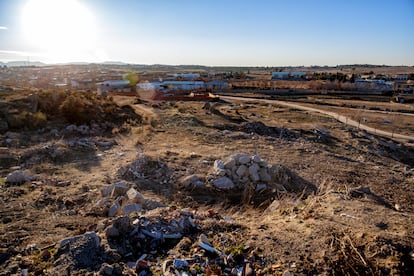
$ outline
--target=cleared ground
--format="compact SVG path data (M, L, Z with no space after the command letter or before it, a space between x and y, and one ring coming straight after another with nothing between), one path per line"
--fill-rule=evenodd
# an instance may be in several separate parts
M215 247L220 249L241 246L258 274L279 275L288 270L297 274L354 275L407 274L414 269L411 254L414 247L414 170L414 148L412 144L398 142L376 136L346 125L326 116L297 110L269 103L258 103L253 99L247 102L235 100L217 103L185 102L137 105L132 98L114 97L120 105L129 104L143 119L143 123L129 126L124 132L114 132L103 137L88 135L92 139L103 139L112 143L111 147L85 151L74 149L67 153L70 158L40 158L46 145L57 144L68 139L50 134L52 129L62 130L67 125L50 125L48 131L18 131L13 139L13 144L1 143L15 156L22 156L14 164L43 176L46 181L38 185L27 183L20 186L1 186L1 243L4 248L12 246L18 251L23 251L28 245L47 246L68 236L96 230L100 221L106 220L105 216L95 214L89 210L100 197L100 188L120 180L118 169L130 163L140 155L145 155L164 165L168 174L148 175L146 180L135 182L145 196L155 198L164 203L200 213L212 210L227 220L203 224L203 230ZM183 188L178 184L181 177L193 174L207 175L215 160L239 153L257 155L271 164L280 164L286 167L295 175L316 189L311 195L287 188L287 192L277 191L269 200L261 202L247 202L222 192L213 193ZM361 110L361 115L355 114L358 108L318 105L323 108L351 116L368 118L377 127L392 131L398 128L400 133L414 134L411 125L414 119L408 115L392 115ZM3 165L2 176L6 176L11 169ZM10 265L22 266L15 257ZM2 134L3 142L8 134Z

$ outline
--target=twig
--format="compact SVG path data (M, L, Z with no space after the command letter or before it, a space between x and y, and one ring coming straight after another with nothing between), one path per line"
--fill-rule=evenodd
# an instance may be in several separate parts
M367 266L367 263L359 252L353 244L352 241L348 235L345 236L347 237L349 241L351 246L360 258L364 265Z

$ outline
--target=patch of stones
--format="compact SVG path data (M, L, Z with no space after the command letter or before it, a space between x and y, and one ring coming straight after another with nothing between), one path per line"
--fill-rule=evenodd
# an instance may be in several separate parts
M109 185L101 189L101 193L102 197L95 205L95 213L106 215L109 217L115 217L119 215L123 215L127 216L134 213L138 213L144 210L150 210L162 207L165 207L165 205L153 199L146 198L138 191L134 188L129 186L125 181L121 181Z
M215 160L210 172L205 176L201 174L195 174L181 177L178 182L180 186L191 190L198 191L209 192L213 193L219 191L221 195L232 200L246 203L250 203L255 200L255 204L270 200L278 192L295 192L312 191L313 187L285 166L278 164L270 165L259 156L241 153L232 155L224 160Z
M172 175L171 171L165 163L155 160L151 157L143 154L139 154L137 158L127 165L122 167L118 170L118 174L121 178L129 181L133 181L145 179L150 179L162 184L166 183L171 179Z
M47 272L60 274L64 270L68 275L80 270L88 271L92 275L163 275L167 276L184 275L255 275L255 261L250 259L247 253L254 248L247 249L245 253L241 252L235 253L227 251L214 245L203 232L210 231L211 224L219 223L233 229L239 227L237 223L227 221L211 210L205 213L199 213L187 210L181 210L171 207L155 209L143 215L121 216L100 221L95 232L87 232L81 235L66 238L56 243L56 254L46 256L48 261L54 265ZM45 255L40 251L40 255ZM207 227L204 231L203 227Z

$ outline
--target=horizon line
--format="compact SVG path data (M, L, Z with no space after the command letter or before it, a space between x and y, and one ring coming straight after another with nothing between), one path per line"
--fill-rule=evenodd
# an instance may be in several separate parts
M36 66L32 63L39 63L43 64L47 66L66 65L90 65L94 64L111 65L129 65L152 66L188 66L211 67L228 67L251 68L258 68L281 67L333 67L356 66L364 66L387 67L414 67L414 65L408 65L402 64L398 65L382 64L358 63L341 64L333 65L326 65L328 64L320 65L316 64L310 65L215 65L193 64L181 64L155 63L151 64L147 63L139 63L119 61L110 61L94 62L82 61L60 62L51 63L39 61L18 60L6 61L0 60L0 63L6 64L11 63L26 63L29 65L23 65L20 67L29 66Z

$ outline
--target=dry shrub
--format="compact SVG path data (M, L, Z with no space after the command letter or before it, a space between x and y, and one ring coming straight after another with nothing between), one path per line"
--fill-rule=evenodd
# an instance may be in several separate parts
M66 120L72 123L78 124L82 124L91 122L92 120L96 120L99 114L99 106L96 101L98 101L93 96L89 95L85 95L84 93L77 92L72 94L68 95L59 108L62 114Z
M7 118L7 122L10 128L15 129L20 129L24 128L29 129L37 129L41 128L45 126L47 122L47 118L45 114L41 112L31 113L32 112L23 111L22 113L9 115Z
M61 92L55 91L43 91L38 94L39 97L38 102L39 106L39 110L47 114L53 114L51 115L58 114L59 112L59 107L63 102L67 96L65 92L59 91Z

